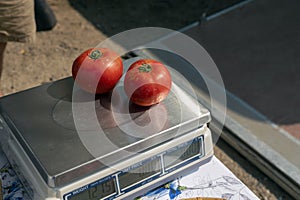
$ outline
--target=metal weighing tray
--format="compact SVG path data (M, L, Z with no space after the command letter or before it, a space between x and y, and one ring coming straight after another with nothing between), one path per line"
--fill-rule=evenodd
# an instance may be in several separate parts
M6 138L11 137L15 138L32 162L46 184L50 187L60 187L87 176L95 171L100 170L106 167L93 156L89 152L82 143L73 123L71 101L73 85L74 83L72 78L67 78L1 98L1 114L11 132ZM118 148L114 149L106 148L106 145L99 142L102 154L96 156L108 158L117 162L124 158L124 155L117 150L124 149L129 151L138 152L144 151L149 148L194 130L206 124L210 121L210 115L208 110L200 106L200 115L196 115L193 107L182 102L179 104L174 94L170 93L163 103L168 115L168 122L162 130L147 137L141 137L129 135L124 132L116 126L107 126L112 118L108 107L109 95L103 95L96 99L99 103L97 109L106 114L100 116L100 122L105 122L102 127L106 135ZM138 107L133 108L133 120L142 121L147 118L148 112L153 108L142 109ZM2 147L7 148L7 142L1 139ZM2 134L1 138L5 138Z

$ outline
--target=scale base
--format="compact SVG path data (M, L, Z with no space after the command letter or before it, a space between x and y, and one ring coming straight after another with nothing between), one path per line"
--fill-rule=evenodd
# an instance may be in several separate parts
M145 179L144 183L139 183L126 190L118 188L114 194L105 197L102 199L133 199L144 194L148 191L170 181L192 172L202 165L208 162L212 158L213 154L211 134L210 130L205 126L200 129L192 132L186 135L168 142L153 149L130 160L126 163L120 163L112 169L108 169L103 171L100 171L90 176L62 187L50 188L43 180L43 179L36 169L31 161L21 148L20 144L12 137L8 141L8 149L3 149L24 186L29 196L34 200L74 200L82 200L87 198L77 198L69 195L74 193L79 188L85 187L91 183L95 183L101 177L104 179L108 177L113 178L120 173L115 170L123 168L126 172L132 163L142 163L142 159L150 160L159 157L158 155L167 154L168 151L173 148L173 152L178 150L177 146L191 144L190 141L195 141L196 137L201 143L201 147L200 154L191 159L187 159L179 165L173 168L169 167L170 171L169 172L167 167L161 171L159 176L148 179Z

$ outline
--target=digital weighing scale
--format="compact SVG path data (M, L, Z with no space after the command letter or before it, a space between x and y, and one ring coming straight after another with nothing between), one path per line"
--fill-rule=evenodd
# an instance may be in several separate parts
M72 91L74 82L72 78L68 78L0 98L1 111L0 120L0 138L2 148L25 187L30 197L35 200L59 200L133 199L143 193L196 168L210 159L213 155L211 133L207 126L211 119L209 111L203 107L195 100L181 90L180 95L184 95L185 102L180 102L172 91L161 104L167 113L167 120L162 129L147 136L139 137L139 133L127 134L115 124L111 112L109 95L103 95L96 98L95 102L99 123L104 131L105 137L114 145L114 149L103 140L95 141L98 154L94 155L88 150L79 136L72 117ZM131 119L140 126L149 123L149 114L155 106L144 108L131 105L130 112ZM124 95L121 91L119 95L121 103ZM195 112L195 105L199 107L200 113ZM82 130L87 132L91 131L91 135L96 134L91 130ZM173 83L172 87L180 88ZM82 110L83 116L87 116Z

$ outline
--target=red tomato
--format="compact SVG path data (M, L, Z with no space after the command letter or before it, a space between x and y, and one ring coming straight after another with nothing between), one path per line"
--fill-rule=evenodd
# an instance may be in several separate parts
M123 65L122 60L118 54L111 50L107 48L92 48L87 50L77 57L73 63L72 68L72 75L77 84L84 90L91 93L100 94L105 93L113 89L121 77L123 72Z
M127 95L133 103L143 106L149 106L160 102L165 99L170 91L171 87L171 76L167 68L162 63L155 60L147 59L143 59L137 61L130 66L125 76L124 83L124 88Z

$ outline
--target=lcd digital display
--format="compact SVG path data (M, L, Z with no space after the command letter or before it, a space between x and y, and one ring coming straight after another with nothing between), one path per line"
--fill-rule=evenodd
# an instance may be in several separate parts
M119 180L120 188L123 189L138 182L146 179L160 172L161 170L161 166L159 157L148 162L144 163L137 167L127 172L123 173L119 175Z
M201 140L197 139L198 140L194 140L192 143L188 143L177 148L169 151L164 155L164 166L167 168L169 168L178 164L193 157L201 154L202 153L201 150L202 150L201 145Z
M69 197L68 200L98 200L105 197L117 192L115 187L114 180L112 179L109 180L104 182L96 185L79 193L76 195Z

